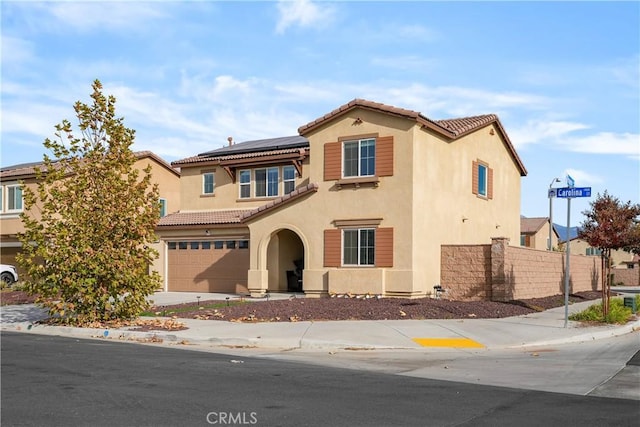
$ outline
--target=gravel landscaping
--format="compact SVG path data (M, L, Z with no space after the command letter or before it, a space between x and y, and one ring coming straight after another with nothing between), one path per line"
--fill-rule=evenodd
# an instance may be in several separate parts
M484 301L471 301L467 302L428 298L414 299L382 298L324 298L314 299L300 298L273 301L259 300L246 300L242 303L234 302L227 306L217 301L218 308L205 308L214 301L155 307L150 310L155 313L182 318L193 318L207 320L250 322L271 322L353 320L446 319L499 318L524 315L564 305L564 295L549 296L550 297L513 301L507 303ZM601 298L601 292L581 292L570 296L570 302L580 302Z
M506 303L486 301L456 301L441 299L424 298L418 299L378 298L294 298L287 300L248 299L231 301L227 307L225 301L203 301L186 304L152 307L150 311L156 315L177 318L192 318L206 320L246 322L281 322L347 320L380 320L500 318L523 315L563 306L564 302L564 295L555 295L550 297L511 301ZM34 298L21 291L3 291L0 295L2 305L33 303ZM581 302L600 298L602 293L598 292L582 292L570 295L570 302ZM206 308L215 304L216 308Z

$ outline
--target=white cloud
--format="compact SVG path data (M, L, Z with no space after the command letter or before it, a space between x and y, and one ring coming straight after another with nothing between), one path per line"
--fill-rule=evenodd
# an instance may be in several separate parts
M512 127L509 131L510 138L516 147L518 148L528 144L555 142L561 137L573 131L588 129L589 127L585 124L567 121L560 121L536 119L530 120L518 127Z
M581 187L589 184L594 185L600 184L604 182L601 177L593 173L581 170L568 168L564 172L562 177L570 176L575 180L576 185ZM564 178L561 178L563 184L564 186Z
M21 65L31 61L35 58L32 42L19 38L3 35L1 40L2 50L2 67L17 65Z
M579 152L593 154L604 154L625 155L631 158L640 160L640 135L631 133L600 132L595 134L584 136L560 139L559 142L567 151Z
M80 2L73 2L57 2L48 4L48 11L57 21L53 27L61 25L75 28L80 31L113 30L125 29L136 31L143 29L143 25L150 20L166 17L162 9L162 4L158 2L106 2L102 1Z
M321 5L308 0L295 0L291 1L285 0L280 0L277 6L279 14L279 18L276 27L276 33L283 34L288 28L296 26L305 28L316 27L323 27L329 23L334 19L335 13L334 7L326 4Z

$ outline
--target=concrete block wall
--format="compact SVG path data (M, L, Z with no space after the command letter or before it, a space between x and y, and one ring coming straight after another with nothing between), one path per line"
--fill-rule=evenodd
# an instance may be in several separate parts
M447 291L444 297L457 300L484 300L507 301L515 299L527 299L564 294L565 254L560 252L551 252L544 250L509 246L507 238L494 238L491 245L443 245L441 259L441 286ZM601 271L599 258L571 255L570 262L570 293L600 289Z
M560 294L564 294L565 278L565 270L566 254L559 252L555 252L517 247L508 247L506 257L508 261L508 271L511 294L509 299L527 299ZM586 291L594 291L600 289L601 271L599 258L576 255L570 255L570 272L569 289L570 293Z
M640 269L636 264L633 269L623 268L616 268L611 270L611 272L614 276L612 285L616 285L621 282L625 286L640 286ZM615 290L615 286L612 286L612 290Z
M441 249L441 285L446 291L443 297L455 300L491 300L491 245L443 245Z

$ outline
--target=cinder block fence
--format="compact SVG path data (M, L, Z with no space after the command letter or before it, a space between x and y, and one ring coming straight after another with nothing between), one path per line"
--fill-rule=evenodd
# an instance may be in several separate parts
M526 299L550 296L564 293L565 273L565 253L510 246L507 238L493 238L491 245L443 245L441 251L441 287L446 290L446 298L458 300L482 300L505 301L516 299ZM570 255L570 293L599 290L602 275L599 257L590 257L578 255Z

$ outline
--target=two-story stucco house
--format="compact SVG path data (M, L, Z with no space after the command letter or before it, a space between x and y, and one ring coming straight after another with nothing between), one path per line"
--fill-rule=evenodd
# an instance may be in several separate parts
M434 121L417 112L357 99L297 129L300 135L238 143L171 163L181 169L181 211L161 218L157 232L164 244L162 254L166 291L249 292L254 295L280 291L302 291L309 296L345 293L411 297L427 295L440 280L440 245L490 243L493 236L507 237L513 242L520 242L520 180L527 172L496 115Z
M42 166L42 162L5 167L0 172L0 257L2 263L16 265L16 255L20 252L21 244L17 238L17 234L24 231L24 227L19 215L23 212L22 190L24 185L35 190L37 184L36 180L35 167ZM180 210L180 173L168 163L150 151L141 151L135 153L137 160L133 166L141 172L150 164L152 168L152 183L158 184L162 216ZM162 264L158 261L152 268L161 272ZM164 250L164 246L157 242L157 250ZM32 214L37 215L37 210Z
M420 113L360 99L356 99L297 129L300 135L238 143L171 163L181 169L181 211L162 218L156 231L167 249L162 254L166 290L213 292L249 292L254 295L280 291L302 291L309 296L345 293L409 297L426 296L440 280L441 244L491 243L491 237L507 237L517 245L520 235L520 180L527 172L498 118L492 115L433 121Z

